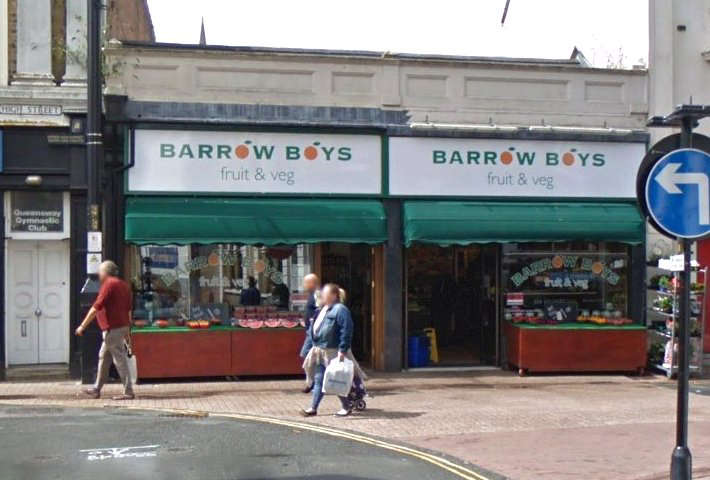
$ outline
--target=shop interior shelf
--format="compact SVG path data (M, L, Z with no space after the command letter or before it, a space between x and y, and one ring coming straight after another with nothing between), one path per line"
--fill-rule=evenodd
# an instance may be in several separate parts
M656 294L674 297L673 296L677 295L672 291L664 290L659 290L652 287L648 287L648 290ZM700 297L705 293L702 291L694 291L690 293L691 298L696 298Z
M654 364L653 368L663 372L670 378L677 372L677 356L668 349L674 349L678 339L678 324L680 296L677 288L679 277L679 272L672 272L658 267L656 261L649 263L649 266L668 273L662 273L668 280L672 277L673 281L666 284L647 284L648 293L657 297L647 306L647 321L649 325L651 344L664 344L664 360L670 359L670 364ZM708 284L708 268L695 266L692 270L703 275L696 278L699 283L691 284L690 298L691 302L689 316L692 320L690 336L692 340L693 348L701 348L705 341L705 303ZM691 358L690 373L702 374L702 362L693 364Z
M663 364L656 364L652 367L663 372L668 373L672 373L670 372L676 373L678 369L677 370L677 366L670 367L662 365ZM690 365L689 367L689 371L692 372L696 372L700 370L700 367L696 365Z
M678 314L676 313L671 313L658 310L654 309L653 308L650 312L661 315L668 318L672 318L674 319L676 318ZM699 317L699 313L692 313L691 312L690 317L695 319Z
M672 336L671 332L660 330L655 329L651 328L649 331L661 337L668 339L672 338ZM700 338L700 334L698 333L693 333L695 334L691 334L691 338Z
M653 268L664 271L671 272L671 271L661 267L658 264L658 260L654 260L656 261L648 261L646 262L646 266L650 268ZM691 268L692 271L698 271L703 269L704 267L699 266L695 265L692 265Z

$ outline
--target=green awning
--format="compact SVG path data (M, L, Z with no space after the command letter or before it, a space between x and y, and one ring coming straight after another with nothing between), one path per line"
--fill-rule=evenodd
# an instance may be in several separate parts
M137 244L189 244L234 243L267 245L330 242L363 243L374 244L383 242L387 239L386 218L383 206L379 201L332 199L323 200L307 199L254 199L203 197L129 197L126 201L125 226L125 241Z
M545 242L579 240L620 242L634 244L642 243L644 239L644 221L635 205L619 203L522 203L511 202L408 201L404 205L404 240L407 247L416 242L441 245L464 245L474 243L505 242Z

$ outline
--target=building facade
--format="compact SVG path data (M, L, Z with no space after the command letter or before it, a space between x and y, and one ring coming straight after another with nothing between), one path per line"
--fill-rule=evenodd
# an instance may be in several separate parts
M16 367L51 367L53 372L78 376L81 370L81 343L71 334L81 315L79 293L86 274L86 170L84 129L86 112L86 2L77 0L1 0L0 5L0 167L0 187L3 197L4 238L1 257L3 317L0 329L0 365L3 373L17 371ZM116 21L116 26L107 25L108 34L115 32L146 41L154 39L145 2L112 1L106 5L106 17ZM116 19L129 20L140 27L136 37L120 25Z
M650 57L649 62L649 107L650 115L668 115L677 105L692 103L710 105L710 91L707 86L710 82L710 0L701 0L690 2L668 2L661 0L649 0ZM675 245L671 240L661 235L649 225L648 238L648 258L653 259L675 253ZM710 266L710 242L705 240L698 243L694 254L702 265ZM649 132L653 143L678 130L654 128ZM710 119L701 121L695 132L710 137ZM710 340L706 334L704 342L705 359L710 359ZM706 332L709 326L706 320ZM657 272L650 272L650 277Z
M426 56L367 52L192 46L115 41L105 51L114 72L106 86L107 120L118 130L112 149L123 152L125 166L110 180L121 197L108 206L106 238L117 240L114 250L136 290L136 343L142 357L142 377L298 373L297 352L304 332L291 329L304 300L299 277L313 270L348 289L356 326L353 348L358 357L378 370L395 370L429 363L418 353L421 334L435 335L436 365L514 365L522 370L586 369L633 370L645 366L644 277L644 225L635 205L634 175L646 149L647 72L594 69L579 59L553 60ZM264 305L252 306L240 295L253 277ZM276 366L270 371L254 367L260 351ZM585 351L582 366L569 361L580 344ZM519 353L531 345L544 353L533 357ZM169 350L181 350L205 362L189 361ZM272 345L284 356L274 360ZM211 324L210 331L191 331Z

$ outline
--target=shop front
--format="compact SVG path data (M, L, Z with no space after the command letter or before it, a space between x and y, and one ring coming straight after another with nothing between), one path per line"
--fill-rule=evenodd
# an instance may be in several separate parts
M377 309L374 292L378 269L382 269L381 245L387 240L386 214L380 198L382 191L382 139L379 135L306 132L162 129L138 128L131 133L132 160L127 172L124 208L125 276L132 282L135 294L133 337L141 378L302 374L299 352L304 339L303 312L309 294L302 289L302 276L315 271L324 282L336 282L346 289L355 324L354 352L366 365L372 361Z
M130 131L123 209L124 270L135 291L134 338L141 378L301 374L298 353L304 337L302 318L307 295L300 282L310 272L345 287L355 323L354 352L364 364L381 369L383 356L404 344L404 366L509 366L525 371L636 371L646 364L646 328L643 324L644 222L635 205L634 174L645 149L644 136L581 139L573 136L497 139L423 136L412 130L387 138L377 133L177 128L145 126ZM431 346L425 356L411 350L425 333Z
M418 346L417 338L427 331L431 348L428 363L416 352L408 352L408 366L440 365L448 366L509 365L523 373L527 371L637 371L646 365L646 328L643 322L644 221L635 206L635 171L645 151L644 142L582 141L578 138L532 140L411 137L390 138L389 194L402 197L406 290L405 319L409 350Z

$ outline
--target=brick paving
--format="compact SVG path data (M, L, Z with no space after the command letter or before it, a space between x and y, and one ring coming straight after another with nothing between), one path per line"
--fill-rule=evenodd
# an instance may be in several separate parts
M369 401L367 411L345 419L335 418L328 414L337 409L337 401L327 396L321 408L321 415L304 421L378 436L449 454L514 479L607 479L652 480L666 478L674 437L675 393L672 382L658 376L634 377L616 376L533 376L522 378L500 371L490 372L376 374L367 384L374 398ZM137 385L137 400L127 403L136 407L183 409L225 413L243 413L295 420L299 407L307 405L309 397L300 392L301 380L248 380L244 381L176 382ZM0 404L57 405L96 407L126 405L109 399L94 400L76 396L80 386L74 382L8 382L0 384ZM710 477L710 395L693 394L691 398L691 445L697 477ZM106 396L119 393L118 384L106 386Z

